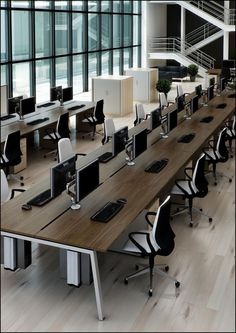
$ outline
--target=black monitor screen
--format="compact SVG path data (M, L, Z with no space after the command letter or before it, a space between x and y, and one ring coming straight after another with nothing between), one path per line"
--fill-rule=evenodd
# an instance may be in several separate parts
M192 97L190 105L191 111L193 113L197 111L199 107L198 102L198 97L197 95L193 97Z
M68 183L73 180L76 170L76 157L72 157L52 167L51 168L51 193L52 197L56 197L62 193L66 188L67 183Z
M226 78L221 78L220 81L220 88L221 92L226 88L227 80Z
M153 110L150 114L150 120L151 128L149 129L153 130L159 126L161 125L161 109L155 109L157 110Z
M178 121L177 108L176 110L172 110L174 111L168 113L168 132L169 132L176 127L177 127Z
M211 78L210 78L209 82L209 86L213 85L214 87L215 83L215 78L213 77Z
M125 126L115 132L112 137L112 148L113 156L115 156L125 149L125 146L128 139L128 126Z
M214 85L210 86L207 88L207 92L208 100L209 102L214 96L214 86L212 86Z
M235 60L223 60L222 63L222 67L231 68L235 68Z
M178 96L177 99L177 111L179 112L183 110L184 108L185 99L185 95L180 95L182 96Z
M50 90L50 101L53 101L60 100L62 96L62 86L59 86L55 87L51 87Z
M147 149L147 132L145 128L144 130L143 130L136 134L134 134L133 139L133 149L134 158L136 158L141 154Z
M25 98L20 101L20 112L21 116L23 116L33 112L35 112L35 97L28 97L30 98Z
M199 85L195 87L195 91L198 96L199 99L202 95L202 85Z
M72 85L71 87L65 88L62 90L62 98L63 102L67 102L68 101L73 100L73 90Z
M96 189L99 185L99 162L97 158L96 160L83 167L76 172L76 202L79 202L91 192Z
M23 99L23 96L16 96L18 97L9 98L8 101L8 112L9 114L18 113L20 112L20 100Z

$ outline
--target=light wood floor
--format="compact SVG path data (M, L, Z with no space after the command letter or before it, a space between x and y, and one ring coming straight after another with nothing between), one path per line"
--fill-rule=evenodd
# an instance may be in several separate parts
M18 270L14 273L4 270L1 266L1 332L166 332L235 332L235 326L235 158L231 158L227 163L219 165L218 170L234 177L231 184L225 178L219 179L218 185L214 187L211 175L207 176L210 183L208 196L203 199L195 200L194 205L203 208L204 212L212 216L213 221L210 225L206 217L194 214L194 220L198 222L192 229L188 225L188 217L185 213L174 218L172 225L176 235L176 245L172 254L166 258L158 258L160 263L165 262L171 267L169 273L177 278L182 284L177 294L173 283L159 276L155 275L153 297L149 298L147 294L149 277L145 275L131 280L128 285L124 285L123 280L126 274L132 272L137 259L131 257L110 253L99 255L99 261L106 319L102 323L97 320L96 308L93 285L79 288L68 286L65 280L60 278L58 250L42 246L34 246L32 265L25 270ZM51 157L46 160L42 158L43 151L37 151L28 160L28 168L22 173L25 177L25 188L30 187L48 172L50 165L55 163ZM88 152L100 145L101 139L98 135L94 143L88 139L73 141L74 148L79 152ZM123 119L116 118L115 123L117 127L127 123L131 126L135 115L131 115ZM185 91L192 90L191 86L185 82ZM148 109L152 105L144 105ZM11 181L12 186L16 185Z

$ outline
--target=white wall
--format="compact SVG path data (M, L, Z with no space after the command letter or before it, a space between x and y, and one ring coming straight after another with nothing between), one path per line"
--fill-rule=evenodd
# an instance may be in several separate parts
M160 4L150 3L144 0L142 3L142 67L152 67L158 65L165 65L165 60L148 60L149 45L151 37L167 37L167 4Z

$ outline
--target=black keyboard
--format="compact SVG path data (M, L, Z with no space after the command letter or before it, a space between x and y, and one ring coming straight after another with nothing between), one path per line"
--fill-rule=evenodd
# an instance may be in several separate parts
M159 160L156 160L154 161L145 168L145 171L148 172L155 173L159 173L168 163L168 159L163 159Z
M34 120L27 123L25 124L30 125L36 125L46 121L50 119L47 117L44 118L39 118Z
M82 105L76 105L69 108L67 109L70 111L76 110L81 108L85 106L85 104L80 104Z
M124 207L124 203L112 202L108 202L107 204L100 209L92 216L91 215L91 220L95 221L104 222L106 222L105 223L109 221Z
M112 159L113 157L113 156L112 152L105 152L105 153L99 156L98 158L99 162L104 163L105 163Z
M16 117L16 115L10 115L12 114L8 115L7 115L0 117L1 122L2 121L10 119Z
M199 121L202 122L207 123L211 122L214 118L213 116L208 116L203 118Z
M183 143L188 143L192 141L195 136L195 133L191 133L184 135L179 138L178 141L178 142Z
M52 200L51 193L51 189L48 189L43 192L42 192L33 198L29 201L28 200L27 204L35 206L41 206L45 204L51 200Z
M42 104L37 106L37 108L46 107L48 107L56 104L53 102L48 102L44 104Z
M225 108L227 104L226 103L223 103L219 104L215 107L221 109Z

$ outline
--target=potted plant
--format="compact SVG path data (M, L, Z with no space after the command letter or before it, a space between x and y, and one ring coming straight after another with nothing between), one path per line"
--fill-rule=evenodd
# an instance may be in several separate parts
M170 80L166 79L159 79L156 84L156 90L159 92L164 92L166 96L166 98L168 93L171 89L171 86L172 82Z
M195 81L196 76L198 72L198 66L194 64L190 64L187 68L187 71L190 76L190 81L193 82Z

